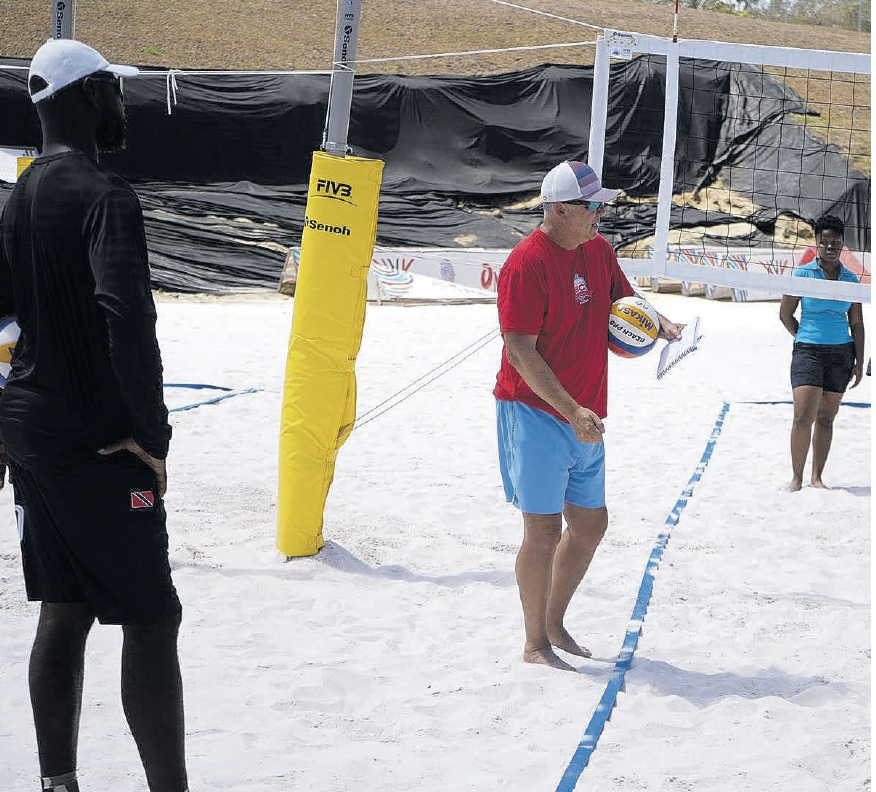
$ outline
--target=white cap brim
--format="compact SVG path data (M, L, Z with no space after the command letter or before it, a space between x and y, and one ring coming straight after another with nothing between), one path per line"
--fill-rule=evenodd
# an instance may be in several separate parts
M604 202L613 200L620 194L620 190L606 188L602 187L598 176L587 163L579 161L564 161L549 171L543 179L541 193L543 203L559 203L584 200Z
M51 96L68 86L90 75L105 72L121 77L133 77L140 73L138 67L116 64L110 64L98 51L79 41L68 39L49 39L37 51L32 59L28 72L28 88L33 77L40 77L47 85L30 95L32 102L37 103Z
M121 77L131 77L139 75L140 71L137 67L124 65L110 64L104 68L104 71L108 71Z
M620 194L620 190L615 190L606 188L602 188L591 195L587 196L586 200L606 202L613 200Z

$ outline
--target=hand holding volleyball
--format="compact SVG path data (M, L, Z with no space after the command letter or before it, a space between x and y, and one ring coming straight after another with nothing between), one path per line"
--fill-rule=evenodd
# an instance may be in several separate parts
M629 358L642 356L655 347L660 329L660 319L656 310L645 300L636 296L622 298L614 302L610 308L608 331L608 348L618 356Z

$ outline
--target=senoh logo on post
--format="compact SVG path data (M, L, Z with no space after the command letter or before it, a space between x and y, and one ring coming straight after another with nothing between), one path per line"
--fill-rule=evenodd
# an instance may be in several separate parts
M351 231L347 225L339 226L320 222L305 216L304 223L305 227L319 232L343 236L351 236Z
M348 59L348 54L350 46L351 38L353 31L353 27L347 24L344 28L344 35L342 41L341 61L345 63Z
M352 198L352 188L350 184L321 178L317 180L315 197L323 197L344 202L354 206L356 205Z

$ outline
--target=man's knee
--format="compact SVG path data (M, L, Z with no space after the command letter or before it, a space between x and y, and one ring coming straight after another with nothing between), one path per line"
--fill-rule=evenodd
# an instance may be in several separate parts
M835 413L820 413L817 416L815 422L820 428L827 429L831 429L835 418Z
M574 535L587 538L591 541L601 541L608 527L608 512L606 506L599 509L585 509L581 508L569 509L567 513L568 528Z
M551 515L544 515L524 514L524 544L536 545L547 548L556 547L560 540L562 532L562 518L561 514Z
M180 677L177 641L182 614L174 614L157 622L146 624L129 624L123 626L122 670L123 688L127 694L144 687L160 690L179 691Z
M795 411L793 419L793 426L796 428L808 428L815 422L816 418L815 413L809 410L802 410L798 411Z
M84 638L90 630L95 620L95 615L89 606L84 603L59 603L43 602L41 606L39 628L43 632L49 631L53 636L78 637Z
M181 623L182 615L180 611L155 622L140 624L123 624L123 633L126 640L140 642L165 642L169 640L176 641Z
M609 520L608 513L606 508L598 510L598 515L594 521L592 528L592 532L594 536L601 540L605 534L607 530Z

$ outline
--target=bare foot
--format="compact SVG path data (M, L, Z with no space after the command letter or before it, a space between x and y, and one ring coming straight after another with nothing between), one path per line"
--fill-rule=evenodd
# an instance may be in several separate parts
M802 486L802 482L799 478L794 478L791 482L786 488L786 491L793 492L801 490Z
M558 657L549 646L538 649L525 649L522 659L524 663L541 664L546 665L557 669L578 672L575 668Z
M811 481L811 486L814 488L818 488L828 490L832 489L824 484L821 478L817 478L813 477Z
M579 646L564 627L560 626L561 627L549 630L548 634L551 645L571 654L586 658L590 658L592 654L588 648Z

